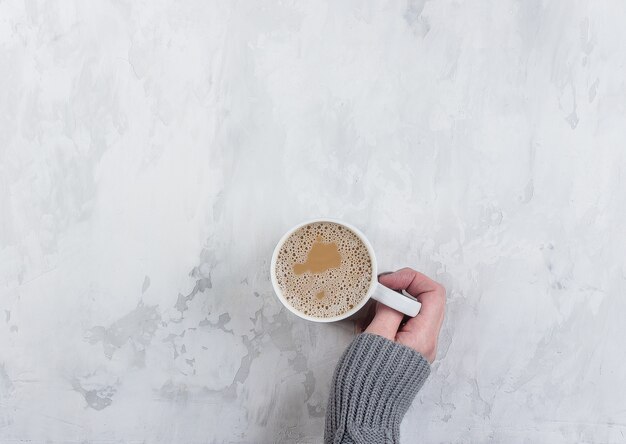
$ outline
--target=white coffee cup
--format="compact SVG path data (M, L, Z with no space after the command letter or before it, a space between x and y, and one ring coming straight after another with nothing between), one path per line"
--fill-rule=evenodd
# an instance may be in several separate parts
M372 246L362 232L355 227L345 222L332 219L324 218L307 221L296 226L289 230L279 241L274 250L271 262L271 278L275 293L282 304L294 314L304 319L317 322L333 322L348 318L360 310L368 301L371 298L409 316L413 317L417 315L420 309L421 305L417 300L410 296L392 290L382 285L378 281L378 265ZM281 290L276 275L276 264L279 252L282 246L289 237L296 231L302 227L311 224L321 222L327 222L341 225L356 234L366 247L370 256L372 267L372 272L370 285L366 295L361 301L350 310L340 315L332 317L324 318L310 316L297 310L288 303Z

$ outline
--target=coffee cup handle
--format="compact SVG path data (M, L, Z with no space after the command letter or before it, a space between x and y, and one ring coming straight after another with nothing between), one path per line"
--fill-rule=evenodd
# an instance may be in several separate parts
M381 303L402 313L411 317L415 317L419 312L421 305L414 297L402 293L388 288L379 283L378 283L374 292L372 298Z

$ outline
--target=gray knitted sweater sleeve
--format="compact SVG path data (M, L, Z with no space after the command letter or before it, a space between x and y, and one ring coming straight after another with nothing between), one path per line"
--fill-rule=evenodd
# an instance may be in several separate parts
M391 341L378 335L363 333L356 337L340 359L334 373L328 405L324 438L325 444L340 444L349 443L359 444L398 443L400 423L414 398L430 373L430 365L421 354L403 345Z

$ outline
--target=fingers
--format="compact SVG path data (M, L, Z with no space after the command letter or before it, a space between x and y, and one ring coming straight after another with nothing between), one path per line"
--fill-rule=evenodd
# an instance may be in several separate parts
M404 316L403 314L378 302L376 305L376 313L372 321L364 332L380 335L393 341Z
M438 318L443 311L445 304L445 290L443 286L421 273L409 268L404 268L393 273L379 276L379 282L389 288L396 290L405 290L419 301L422 305L418 317L422 314L421 318Z
M439 333L443 322L445 310L445 291L444 287L421 273L409 268L405 268L393 273L378 277L381 284L393 289L399 290L403 289L418 299L422 305L417 316L408 320L395 335L398 341L418 351L430 362L435 360Z
M445 311L445 291L444 287L421 273L409 268L405 268L396 272L379 276L379 282L389 288L396 290L405 290L419 301L422 305L417 317L411 318L401 326L404 317L402 313L396 311L380 303L376 303L376 312L374 318L365 331L370 333L377 334L391 340L395 340L418 351L431 363L435 360L439 333L442 325Z
M414 297L418 297L422 293L435 290L440 285L425 275L410 268L404 268L392 273L379 275L379 282L389 288L396 290L405 290Z

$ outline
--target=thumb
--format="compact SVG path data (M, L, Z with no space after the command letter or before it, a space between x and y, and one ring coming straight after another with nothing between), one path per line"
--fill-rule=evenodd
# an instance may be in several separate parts
M394 341L399 327L403 319L404 315L397 311L380 303L376 303L376 313L372 321L364 332L380 335L392 341Z

